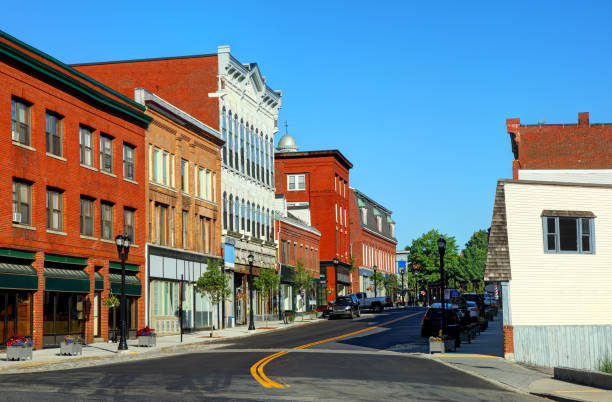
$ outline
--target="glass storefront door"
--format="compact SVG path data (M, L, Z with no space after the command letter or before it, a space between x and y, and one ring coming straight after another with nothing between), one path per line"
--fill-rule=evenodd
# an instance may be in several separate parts
M137 327L137 303L138 297L126 296L126 323L128 328L127 331L128 339L136 339ZM108 325L108 334L109 340L118 341L120 337L120 326L121 312L120 307L109 308ZM118 296L119 300L122 297Z
M85 298L86 294L62 292L57 292L45 291L44 295L43 314L43 347L50 347L57 346L62 342L65 335L79 335L84 338L85 326Z
M31 316L32 312L31 301L31 292L18 291L12 292L8 291L0 292L0 347L4 346L7 339L14 334L31 337L32 333Z

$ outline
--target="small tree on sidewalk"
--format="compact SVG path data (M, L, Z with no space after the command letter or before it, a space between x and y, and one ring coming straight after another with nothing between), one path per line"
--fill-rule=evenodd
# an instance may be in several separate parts
M220 303L225 303L229 298L231 294L231 290L229 286L229 278L221 269L219 260L208 260L208 269L197 281L195 285L196 291L208 297L213 305L217 305ZM214 326L211 324L211 337L214 333Z
M385 277L382 273L377 271L371 278L371 282L375 285L375 291L376 289L377 296L380 296L380 291L385 288L385 281L386 283Z
M256 288L263 298L267 298L280 284L280 279L273 268L267 268L261 268L259 276L255 277L253 281ZM268 303L265 303L266 309L266 328L268 325Z
M302 297L304 308L305 306L305 297L306 293L310 291L314 283L314 279L311 274L309 270L306 268L301 260L299 260L296 265L292 280L294 284L298 289L302 290ZM304 318L304 311L302 311L302 321Z

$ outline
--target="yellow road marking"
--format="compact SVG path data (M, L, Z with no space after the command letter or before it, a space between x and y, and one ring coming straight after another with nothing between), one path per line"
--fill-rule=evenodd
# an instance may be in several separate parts
M435 358L438 357L470 357L481 358L479 357L486 358L494 358L501 359L501 357L497 356L490 355L474 354L455 354L440 353L430 356Z
M291 386L287 384L281 384L269 379L264 373L263 369L267 363L277 358L290 353L290 351L284 351L275 353L260 360L250 367L250 374L265 388L287 388ZM380 324L356 331L338 336L310 343L293 348L295 350L303 349L340 339L359 334L373 329L415 316L422 313L422 312L415 313L384 322Z

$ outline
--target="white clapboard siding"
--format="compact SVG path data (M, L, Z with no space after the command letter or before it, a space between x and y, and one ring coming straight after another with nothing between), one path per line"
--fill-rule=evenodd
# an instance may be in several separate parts
M528 180L581 183L608 184L612 184L612 169L539 169L535 170L529 169L520 169L518 173L519 177L519 180Z
M612 188L580 186L509 183L505 183L505 195L511 271L512 278L510 284L512 325L604 325L612 323ZM595 254L568 254L544 253L543 231L541 214L543 210L559 210L590 211L595 214L594 227Z

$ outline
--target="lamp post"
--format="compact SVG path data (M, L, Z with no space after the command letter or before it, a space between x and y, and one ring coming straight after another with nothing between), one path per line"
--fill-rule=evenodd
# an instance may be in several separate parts
M247 256L249 264L249 301L250 305L249 312L249 326L248 330L255 330L254 320L253 305L253 265L254 257L251 253Z
M405 269L403 268L400 269L401 279L401 290L402 302L402 306L405 306L404 293L404 279Z
M375 265L373 266L374 272L374 296L376 299L377 295L377 266Z
M337 281L337 277L338 279L337 272L337 268L339 264L339 260L338 260L337 256L333 258L332 263L333 261L334 270L334 274L336 278L336 290L335 295L337 299L337 286L338 288Z
M446 241L441 235L437 242L440 259L440 276L441 292L442 314L442 327L439 334L443 337L446 329L446 322L445 299L445 295L444 266L444 258L446 245Z
M120 312L120 341L118 346L118 350L127 350L128 348L126 338L127 340L126 331L126 305L125 282L125 262L127 259L129 253L130 243L130 237L126 234L118 234L115 239L115 242L117 247L119 259L121 260L122 273L121 278L121 289Z

